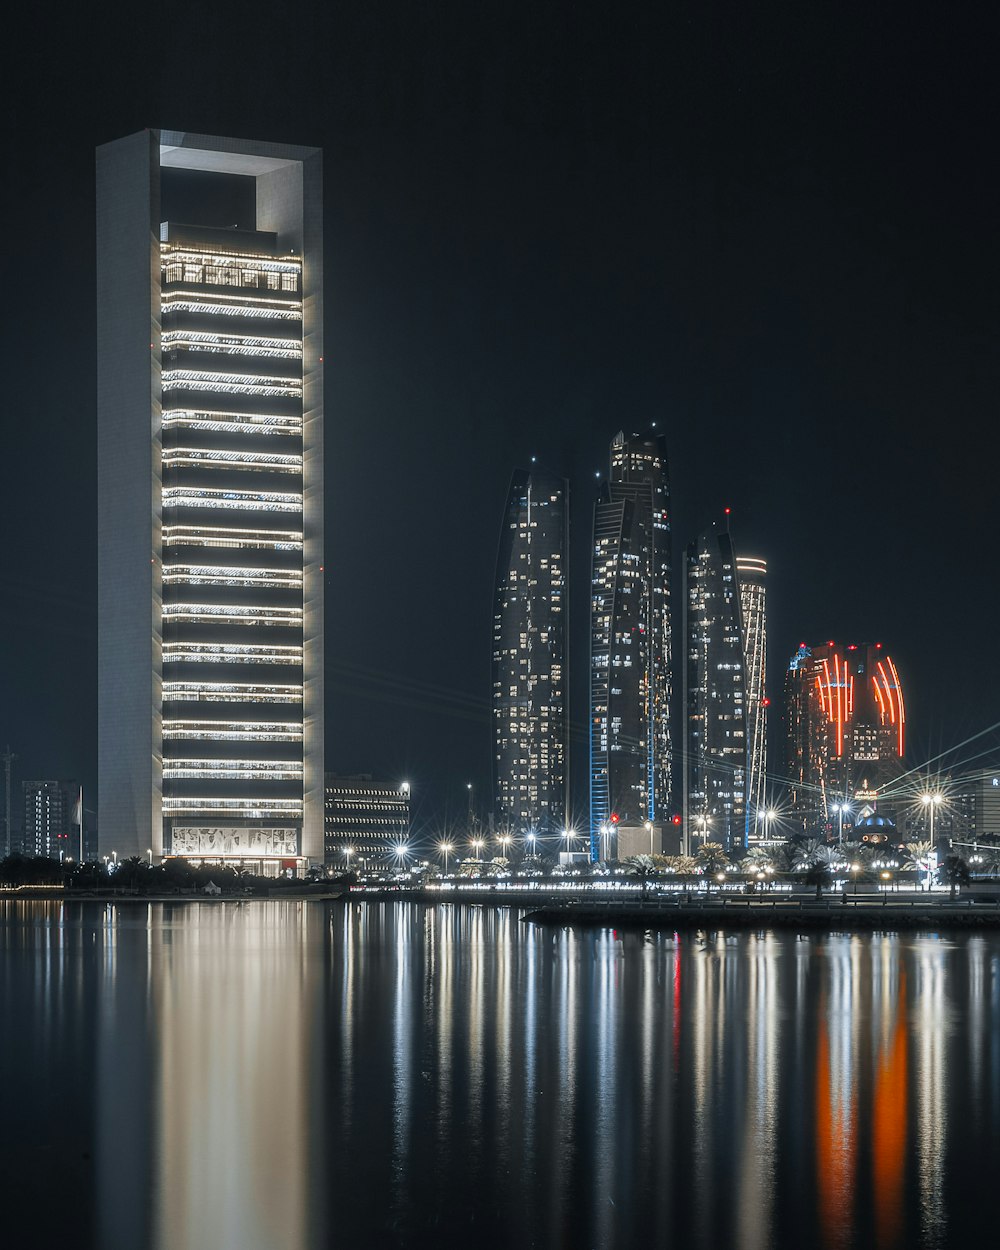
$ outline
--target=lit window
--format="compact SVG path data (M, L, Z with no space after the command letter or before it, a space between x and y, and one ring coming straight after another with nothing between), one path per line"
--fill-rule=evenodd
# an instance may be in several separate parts
M298 287L297 279L297 275L292 273L284 273L281 275L282 283L281 289L285 291L297 291Z

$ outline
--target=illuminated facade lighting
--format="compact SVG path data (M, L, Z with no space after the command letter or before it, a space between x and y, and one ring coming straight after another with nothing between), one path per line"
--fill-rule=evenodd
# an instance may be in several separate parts
M611 443L609 480L602 485L594 516L591 588L590 793L590 842L592 859L601 857L601 831L616 814L624 828L666 823L671 816L673 757L671 710L673 702L673 642L671 618L670 494L666 440L659 434L625 436L620 432Z
M169 643L164 643L162 653L163 663L209 663L214 664L227 663L246 664L251 663L289 665L301 665L304 651L300 645L277 646L253 644Z
M794 814L807 830L814 833L816 825L832 826L831 813L848 810L857 815L877 805L879 814L895 820L896 806L890 790L904 769L906 712L903 688L894 661L881 645L844 645L831 642L810 648L803 644L790 663L786 681L786 759Z
M521 470L514 473L508 494L499 548L495 582L492 679L494 813L499 826L524 834L530 829L561 830L567 820L567 680L568 676L567 607L568 481Z
M103 147L98 152L100 579L100 838L120 853L261 859L274 871L323 858L322 327L321 155L317 150L149 130ZM254 181L252 229L180 226L160 220L160 194L168 200L174 169L187 170L188 193L197 196L198 173ZM149 350L136 341L135 327L149 323ZM152 464L149 480L134 468Z
M305 534L300 530L244 529L237 527L169 525L163 525L161 543L164 548L178 546L193 546L226 549L261 549L302 551Z

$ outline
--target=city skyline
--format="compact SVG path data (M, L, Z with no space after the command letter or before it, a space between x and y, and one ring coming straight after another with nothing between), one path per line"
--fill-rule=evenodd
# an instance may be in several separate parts
M983 419L995 396L992 193L985 57L955 16L932 24L914 16L907 57L886 57L895 42L881 26L810 12L793 23L759 11L742 18L756 34L648 11L632 26L581 19L569 55L559 25L533 24L527 46L512 15L489 28L405 14L353 24L337 10L309 17L300 61L276 64L270 97L223 73L207 42L188 52L184 93L164 74L109 66L111 88L95 93L87 65L102 54L82 14L71 15L57 42L27 34L36 18L19 11L11 37L23 50L5 80L11 126L8 274L22 305L7 334L12 370L0 499L5 548L0 740L17 754L16 776L80 776L88 807L96 795L97 636L93 148L158 122L193 131L306 142L326 149L326 249L328 410L326 548L364 529L364 542L342 544L324 573L329 602L363 604L363 629L350 611L330 616L327 649L328 765L413 779L415 819L489 790L491 693L482 643L491 623L496 525L513 463L557 465L581 506L570 536L571 618L587 612L588 497L611 431L657 420L670 440L674 533L690 538L729 505L739 530L769 562L770 690L779 691L784 660L801 638L886 638L907 665L912 759L925 761L995 723L993 694L969 666L948 672L938 663L926 570L939 569L964 589L963 624L985 629L1000 598L990 579L992 476ZM440 532L443 482L462 532L452 536L462 581L432 577L405 539ZM570 656L571 757L587 750L587 644ZM838 463L842 448L885 468L876 491L867 472L844 473L824 492L822 466ZM138 37L158 38L150 16L132 17ZM582 815L587 794L577 785L570 810ZM207 20L219 40L227 28L217 15ZM703 57L716 44L734 57ZM960 63L961 92L947 89Z

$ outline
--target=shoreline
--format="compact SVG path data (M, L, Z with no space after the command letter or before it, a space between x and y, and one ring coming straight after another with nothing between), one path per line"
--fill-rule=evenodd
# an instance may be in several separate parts
M934 904L923 902L808 902L700 904L636 905L610 903L606 906L572 904L542 906L523 916L524 921L541 926L595 928L637 928L650 930L733 929L751 930L772 929L838 932L913 931L1000 929L1000 907L993 903L950 901Z

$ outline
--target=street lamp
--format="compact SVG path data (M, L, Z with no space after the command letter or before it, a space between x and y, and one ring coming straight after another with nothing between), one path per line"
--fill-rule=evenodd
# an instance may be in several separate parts
M838 816L838 843L843 843L843 828L846 818L850 816L851 812L851 806L846 802L833 804L832 809Z
M927 809L929 814L930 830L929 841L934 844L934 817L936 808L942 801L943 796L938 792L931 793L927 792L921 795L921 802Z
M481 860L481 854L484 844L483 840L477 838L472 840L472 847L476 854L477 861Z
M350 872L350 862L353 852L353 848L349 846L344 848L344 853L346 864L346 868L347 872Z
M504 834L499 836L498 841L503 851L504 858L509 858L509 849L512 839L509 834Z
M448 870L448 857L454 848L452 843L446 841L439 844L439 848L444 857L444 875L447 876Z
M654 826L652 821L645 821L644 825L649 837L649 853L651 857L654 853L653 844Z
M152 865L152 848L148 848L147 851L148 860L148 864L151 869Z

